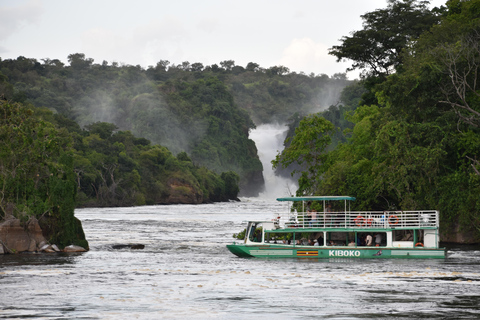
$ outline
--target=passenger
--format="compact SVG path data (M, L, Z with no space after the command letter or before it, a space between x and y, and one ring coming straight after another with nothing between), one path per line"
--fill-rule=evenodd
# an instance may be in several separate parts
M311 210L308 209L307 212L306 216L304 218L307 223L307 225L310 225L311 217Z
M354 240L351 240L349 244L347 245L349 246L353 246L354 247L356 245Z
M314 209L313 209L309 212L310 216L310 227L312 227L316 226L317 218L317 211Z
M329 245L332 246L336 246L336 243L332 240L330 240Z
M365 234L362 234L358 236L357 241L357 245L360 246L364 246L366 245L365 238L366 238Z
M323 237L319 236L321 237L317 238L318 247L319 246L324 246L324 241Z
M308 241L308 245L313 246L314 246L314 240L313 239L309 239Z
M366 239L366 246L372 246L373 239L371 235L372 234L367 234Z
M378 232L375 236L375 240L376 246L380 246L382 241L382 235L379 233Z
M330 226L333 225L334 221L334 217L332 213L332 209L330 204L327 204L325 208L325 216L327 221Z

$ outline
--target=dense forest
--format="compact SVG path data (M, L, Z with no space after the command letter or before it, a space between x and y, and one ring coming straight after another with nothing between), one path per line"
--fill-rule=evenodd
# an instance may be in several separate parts
M340 117L348 121L342 126L332 124L329 114L319 113L301 119L293 129L285 149L273 162L277 168L296 164L300 175L298 194L327 194L356 196L356 209L399 210L440 209L443 235L441 240L456 242L480 242L480 96L478 86L480 67L480 1L449 0L445 7L429 10L425 2L409 0L397 1L391 0L386 8L363 15L363 29L341 38L341 44L330 49L330 53L340 59L353 60L352 68L362 70L362 85L366 91L354 112L347 110ZM342 130L345 141L338 140L338 130ZM328 148L332 142L336 143L335 148Z
M249 139L249 131L259 124L277 122L283 123L297 111L304 115L314 111L318 111L336 102L341 90L350 83L342 73L333 76L297 74L282 66L277 66L265 69L254 63L249 63L246 67L236 66L234 61L228 60L209 66L198 63L185 62L175 65L163 60L145 69L139 66L121 65L104 61L100 64L80 53L68 55L69 66L56 59L44 59L40 62L35 59L20 57L13 59L0 60L0 93L9 101L29 104L39 108L46 108L57 114L77 122L82 130L97 122L113 123L120 131L129 131L137 137L147 139L166 148L175 155L185 152L195 165L204 166L218 173L233 171L240 176L240 194L246 196L254 196L263 190L262 164L259 160L254 142Z

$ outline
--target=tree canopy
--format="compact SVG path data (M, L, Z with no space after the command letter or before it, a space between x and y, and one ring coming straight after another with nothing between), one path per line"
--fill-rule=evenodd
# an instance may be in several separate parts
M307 186L299 189L299 195L310 194L338 194L356 196L356 209L397 210L440 209L442 237L443 241L457 241L456 235L461 233L468 242L480 242L480 140L479 115L480 110L478 82L480 57L478 47L480 19L480 1L459 1L453 0L448 2L442 17L438 16L436 9L430 13L426 12L425 3L412 1L390 1L387 9L364 15L364 18L376 17L381 13L389 16L395 13L399 5L404 5L405 14L397 14L409 19L405 25L418 22L417 17L425 22L417 34L407 35L399 31L402 40L389 57L368 47L349 47L358 53L373 58L368 62L359 59L354 66L367 69L367 77L361 82L369 95L376 97L366 104L364 98L353 113L345 109L341 117L352 122L352 128L344 131L346 141L338 144L323 155L321 165L316 167L316 178L300 180ZM395 28L393 20L384 20L386 31ZM303 137L302 130L299 125L294 134ZM432 17L431 25L426 24L425 17ZM342 44L350 46L350 39ZM369 64L381 62L378 66ZM372 20L367 20L369 27ZM411 16L414 11L419 14Z
M340 39L341 44L330 48L329 53L337 58L337 61L352 60L352 66L348 70L362 69L365 76L386 76L393 73L402 63L402 50L412 45L417 38L423 33L439 22L442 9L428 10L428 1L408 0L388 0L387 8L373 11L362 15L364 29L352 32L352 36L345 36Z

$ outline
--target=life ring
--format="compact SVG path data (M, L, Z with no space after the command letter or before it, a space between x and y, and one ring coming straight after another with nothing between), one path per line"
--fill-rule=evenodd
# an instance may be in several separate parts
M394 225L398 224L399 220L399 218L395 215L390 215L388 219L388 223L392 225ZM394 220L392 223L391 219L395 219Z
M373 220L372 218L367 218L366 221L367 226L372 226Z
M415 244L415 247L419 246L424 247L423 243L419 242Z
M357 216L354 220L356 226L360 227L365 226L366 220L364 217L359 215L360 216Z

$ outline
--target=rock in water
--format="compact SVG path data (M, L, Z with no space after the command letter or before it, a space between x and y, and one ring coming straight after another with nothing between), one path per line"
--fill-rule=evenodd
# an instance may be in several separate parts
M71 246L66 246L63 251L66 252L86 252L87 250L82 247L74 245L69 245Z
M115 244L117 245L112 245L112 248L115 249L123 249L127 248L134 249L144 249L145 247L145 245L141 244Z

